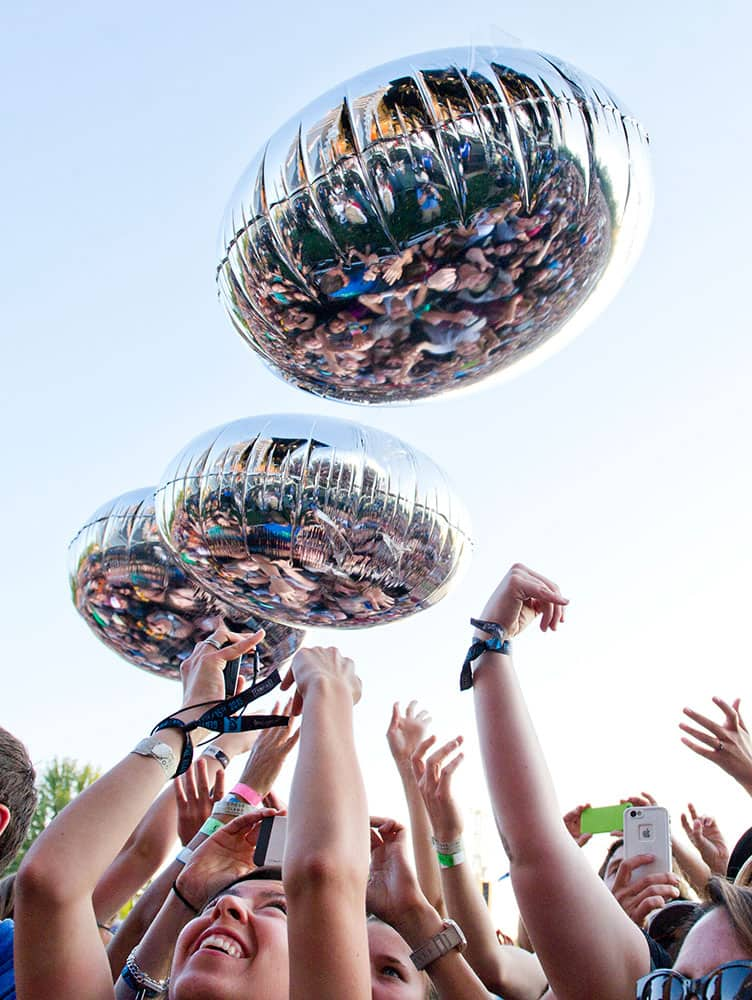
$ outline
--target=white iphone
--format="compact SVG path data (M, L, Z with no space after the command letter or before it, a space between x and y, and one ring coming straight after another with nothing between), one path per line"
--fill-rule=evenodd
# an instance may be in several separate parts
M640 866L633 871L631 882L650 874L661 874L671 872L672 862L670 820L666 807L652 806L630 806L625 809L623 829L624 837L624 858L630 858L640 854L654 854L654 861Z

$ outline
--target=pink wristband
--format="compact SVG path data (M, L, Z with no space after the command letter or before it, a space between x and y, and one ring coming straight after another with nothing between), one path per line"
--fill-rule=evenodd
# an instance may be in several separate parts
M238 782L229 792L241 798L248 804L255 806L259 805L262 801L262 796L252 788L242 782Z

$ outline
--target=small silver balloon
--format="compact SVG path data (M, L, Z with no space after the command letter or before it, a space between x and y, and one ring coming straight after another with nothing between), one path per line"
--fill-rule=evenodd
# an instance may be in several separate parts
M447 591L470 547L466 516L443 473L430 459L388 434L345 421L299 415L270 415L244 419L209 432L189 444L170 466L155 494L157 525L168 548L185 563L202 586L222 600L262 617L299 626L364 627L393 621L435 604Z
M218 281L220 296L237 330L277 374L306 391L331 398L362 403L402 402L430 397L517 373L548 356L581 330L614 295L644 243L652 204L646 133L603 85L555 57L522 49L479 48L426 53L378 67L344 83L313 102L274 134L244 173L229 204L222 229Z
M189 656L196 643L210 634L223 618L232 631L254 631L263 626L267 633L259 649L261 664L257 674L259 680L282 666L301 644L304 632L254 618L209 596L190 579L162 544L155 522L153 487L126 493L98 509L76 535L69 548L69 578L74 604L95 635L124 659L154 674L179 679L181 662ZM244 658L240 672L250 678L253 671L253 658Z

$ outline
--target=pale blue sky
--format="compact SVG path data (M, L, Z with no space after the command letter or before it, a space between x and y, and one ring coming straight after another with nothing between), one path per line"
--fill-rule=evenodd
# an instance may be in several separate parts
M107 766L177 702L176 688L122 663L91 636L70 605L65 573L66 545L87 516L109 497L156 481L174 452L203 429L255 412L304 411L361 420L403 436L446 467L471 512L477 546L470 573L440 607L400 625L342 637L343 648L358 658L366 686L357 729L376 811L401 810L383 739L392 699L419 697L432 709L440 738L461 730L469 737L463 794L466 804L484 805L469 695L460 698L456 681L469 634L464 624L510 562L519 558L558 580L572 601L569 623L559 636L521 639L516 655L565 806L588 799L599 805L648 786L677 811L691 796L700 809L718 812L732 841L752 820L752 810L732 782L679 746L676 726L683 703L705 708L712 694L748 696L750 343L747 298L748 166L751 154L746 104L750 18L745 4L544 2L459 4L250 4L229 0L213 8L200 3L23 5L3 14L0 83L5 151L0 167L5 237L0 248L2 304L3 550L4 724L26 740L37 761L62 752ZM297 108L341 79L399 55L440 47L505 41L504 31L527 46L557 54L604 81L647 126L652 140L657 209L646 249L630 280L600 319L565 351L507 386L412 408L362 410L309 398L272 377L230 327L215 297L215 235L234 182L260 143Z

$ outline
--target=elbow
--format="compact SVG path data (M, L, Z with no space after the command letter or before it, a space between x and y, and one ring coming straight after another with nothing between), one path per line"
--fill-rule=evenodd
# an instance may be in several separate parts
M358 892L364 896L368 875L368 866L336 857L329 851L307 853L304 857L285 857L283 871L285 890L289 898L308 896L312 894L347 893Z
M55 864L53 859L48 859L42 852L36 851L32 848L25 857L16 875L15 884L16 903L22 907L25 902L36 903L43 902L49 905L61 904L69 901L75 894L72 886L66 884L65 874L60 871L60 866Z

